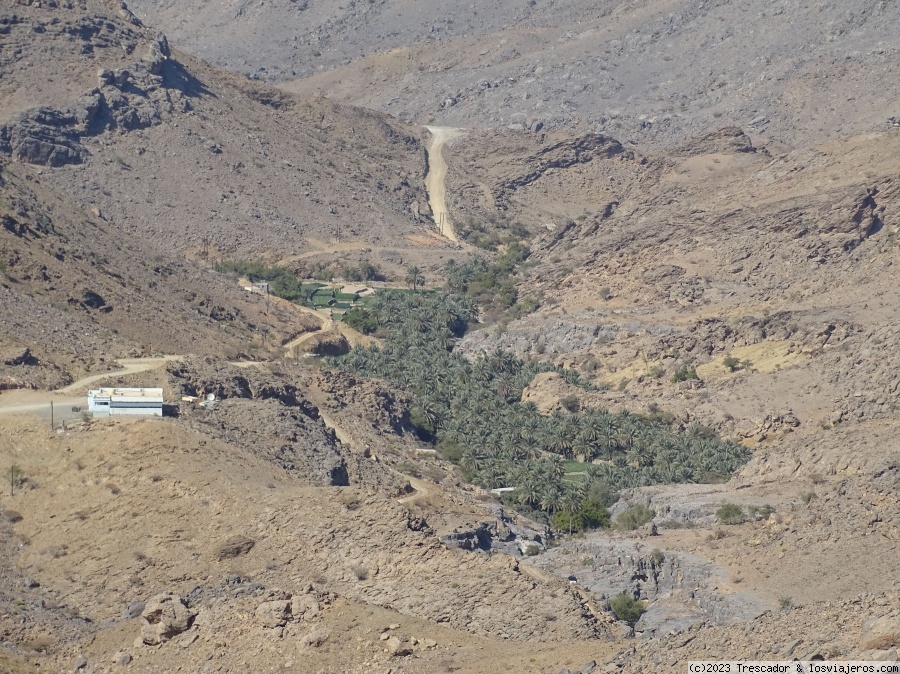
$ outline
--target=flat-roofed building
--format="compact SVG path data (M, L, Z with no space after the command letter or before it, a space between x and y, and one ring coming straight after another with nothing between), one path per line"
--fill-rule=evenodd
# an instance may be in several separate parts
M149 416L163 416L163 388L101 388L88 391L88 410L96 416L136 415Z

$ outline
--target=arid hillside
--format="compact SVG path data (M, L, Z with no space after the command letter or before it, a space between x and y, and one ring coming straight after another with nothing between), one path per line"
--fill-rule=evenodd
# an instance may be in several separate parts
M96 209L122 232L152 239L158 247L199 258L250 257L278 260L314 250L371 249L373 259L387 263L440 248L447 242L430 233L427 198L423 186L426 163L419 130L382 115L321 100L298 98L257 85L188 56L171 52L167 40L112 3L97 2L75 6L28 3L3 20L5 49L2 56L4 101L0 151L24 163L57 169L44 174L42 181L87 210Z
M501 0L487 6L389 0L224 2L20 0L0 13L0 672L368 674L682 672L688 659L900 659L900 440L900 299L894 289L900 257L900 109L894 108L900 10L893 2L746 2ZM84 410L89 385L163 387L165 418L94 418ZM315 308L240 287L266 264L308 299L309 277L337 281ZM363 263L385 280L347 293L344 265Z
M896 3L828 0L819 4L798 0L773 6L762 0L741 3L641 0L592 2L514 1L475 4L390 0L338 4L285 0L256 4L241 1L193 3L189 11L173 0L137 0L131 4L138 15L165 29L177 47L255 78L285 82L291 91L318 94L389 113L411 122L473 128L565 129L580 132L599 131L645 146L669 146L725 125L738 125L759 138L800 146L882 128L889 117L900 114L890 93L897 76L898 37L895 28L900 20Z

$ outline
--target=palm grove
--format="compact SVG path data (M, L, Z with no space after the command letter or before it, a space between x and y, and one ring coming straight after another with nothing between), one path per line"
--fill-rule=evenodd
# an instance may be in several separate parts
M599 409L541 415L533 404L521 402L522 391L540 372L557 371L571 384L589 387L576 371L560 369L546 362L528 362L500 349L470 360L453 351L456 343L478 316L479 307L470 294L419 294L380 293L366 309L367 317L386 337L383 346L356 347L348 355L330 360L335 367L366 376L389 380L414 394L416 402L410 417L424 439L434 441L442 455L460 466L465 479L485 488L515 487L508 497L518 509L568 530L596 527L609 523L604 507L612 505L621 489L663 483L723 480L750 458L746 447L720 439L708 429L696 426L680 431L664 420L626 412L614 413ZM578 479L566 475L564 460L575 459L592 463Z

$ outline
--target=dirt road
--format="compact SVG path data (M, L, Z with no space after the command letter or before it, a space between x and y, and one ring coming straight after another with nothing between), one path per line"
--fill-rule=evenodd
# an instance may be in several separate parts
M454 242L458 242L458 238L449 218L446 202L445 180L447 171L447 165L442 154L444 145L463 134L464 129L432 126L426 128L432 135L427 148L429 167L429 171L424 183L429 196L429 201L435 222L438 226L442 235Z
M56 391L14 390L3 392L0 396L0 415L17 414L36 414L49 419L51 414L51 401L53 404L53 416L58 420L72 418L78 415L72 408L86 408L87 400L85 395L77 394L80 390L94 383L107 379L152 370L168 362L181 359L181 356L163 356L150 358L122 359L117 362L124 367L117 370L88 376Z

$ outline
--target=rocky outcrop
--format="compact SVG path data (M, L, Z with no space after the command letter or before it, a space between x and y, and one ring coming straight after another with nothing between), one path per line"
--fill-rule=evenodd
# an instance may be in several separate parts
M553 143L541 148L534 156L528 158L523 165L529 169L524 174L505 181L493 189L493 195L498 205L506 204L514 192L529 185L543 177L550 170L568 168L577 164L589 162L596 158L609 158L624 154L634 156L630 151L626 151L619 141L602 134L595 133L581 136L573 140L568 139Z
M142 621L140 640L146 645L157 645L167 641L189 629L197 612L193 609L189 608L180 597L172 593L164 593L152 597L147 603L141 615Z
M151 43L143 58L133 64L131 68L112 71L102 68L98 73L98 86L71 106L59 109L42 107L24 112L7 124L0 127L0 151L23 163L52 167L83 163L89 154L81 139L114 130L123 132L150 127L161 123L164 117L177 110L185 111L190 107L178 85L180 78L166 72L167 64L174 72L178 66L168 64L170 53L166 37L160 36Z
M230 538L218 547L216 554L217 559L220 561L237 557L247 554L255 545L255 541L245 536L239 535Z
M636 599L649 600L648 608L637 627L638 631L664 633L672 629L686 629L689 625L702 621L726 624L752 620L768 609L768 603L749 594L723 592L718 589L727 577L726 569L694 554L655 550L640 542L604 539L595 535L584 542L569 542L562 548L555 548L536 558L542 567L553 569L555 573L573 578L577 584L604 600L626 591Z
M346 450L333 432L325 426L315 405L301 395L297 387L282 377L253 370L229 367L198 359L170 365L169 371L182 395L204 397L212 393L218 401L213 408L199 409L193 406L183 406L181 416L204 432L232 443L255 455L263 457L318 486L344 486L350 483L349 471L344 454Z

